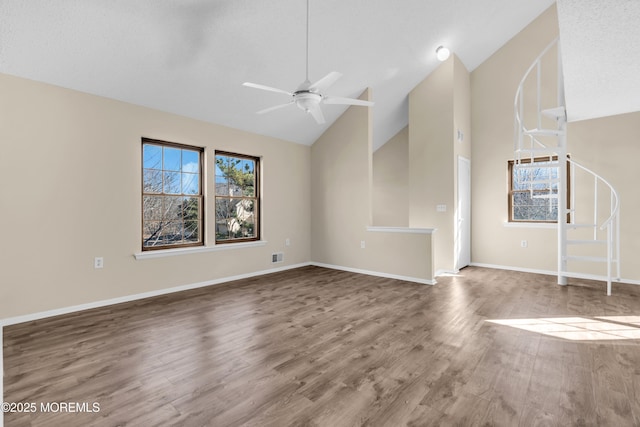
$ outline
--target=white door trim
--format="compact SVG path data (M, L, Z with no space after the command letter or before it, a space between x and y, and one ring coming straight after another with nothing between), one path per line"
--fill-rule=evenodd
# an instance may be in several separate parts
M454 256L456 268L458 270L471 264L471 231L470 227L471 215L471 160L462 156L458 156L456 213L455 224L455 252ZM464 167L468 172L465 177L462 172Z

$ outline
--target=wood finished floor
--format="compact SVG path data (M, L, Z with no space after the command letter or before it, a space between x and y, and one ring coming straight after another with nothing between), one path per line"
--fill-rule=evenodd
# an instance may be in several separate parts
M443 277L435 287L314 267L307 267L221 285L7 327L4 332L5 402L99 402L100 413L5 413L5 426L428 426L435 425L486 426L623 426L640 425L640 325L628 317L598 322L596 316L640 316L640 286L614 285L614 296L606 297L603 283L573 281L567 288L554 285L554 277L470 267L455 277ZM576 341L486 321L504 319L534 319L579 316L593 323L594 329L624 331L631 339L602 340L598 332L588 333ZM564 333L564 327L543 326L548 333Z

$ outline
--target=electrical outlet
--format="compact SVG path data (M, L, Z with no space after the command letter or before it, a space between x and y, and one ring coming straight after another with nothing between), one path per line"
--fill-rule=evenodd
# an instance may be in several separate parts
M95 257L94 260L94 268L97 269L102 269L104 265L104 261L103 257Z
M521 240L521 247L523 248L527 248L528 246L528 241L526 240Z
M290 246L290 239L288 238L286 238L285 243L286 246Z
M448 207L444 204L438 204L436 207L436 211L439 212L446 212L447 208Z
M364 249L365 247L365 242L363 239L360 244L361 249Z

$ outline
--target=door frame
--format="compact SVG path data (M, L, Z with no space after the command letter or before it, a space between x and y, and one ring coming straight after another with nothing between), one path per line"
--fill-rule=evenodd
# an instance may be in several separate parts
M457 193L455 223L455 240L454 244L455 250L454 258L456 272L471 264L471 160L463 156L458 156L457 165L457 174L456 187ZM467 201L462 201L463 193L461 190L463 185L467 185ZM468 209L468 218L463 218L463 202L466 202ZM468 170L468 179L465 180L461 179L463 166Z

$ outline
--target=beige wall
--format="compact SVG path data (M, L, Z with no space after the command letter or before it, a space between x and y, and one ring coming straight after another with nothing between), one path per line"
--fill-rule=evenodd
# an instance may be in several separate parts
M557 25L555 12L553 8L544 13L471 73L472 130L474 146L472 154L472 222L473 226L472 249L472 262L524 268L554 270L556 266L557 249L554 243L556 234L555 229L522 228L512 229L504 226L507 220L507 161L513 158L513 117L514 111L513 107L515 92L521 78L531 63L547 44L557 36ZM520 248L520 240L528 240L528 248Z
M434 239L434 259L436 272L455 271L455 238L457 183L457 168L458 156L470 157L470 81L468 72L457 56L453 55L410 92L409 99L409 221L410 227L435 227L438 231ZM458 128L467 136L463 142L457 142L457 132ZM436 212L436 205L446 205L446 212Z
M572 158L607 179L619 193L621 201L621 275L624 280L640 281L640 264L637 259L640 254L640 224L637 220L640 213L640 200L638 186L640 173L636 163L640 155L640 112L569 123L568 128L568 145ZM604 274L604 265L581 266L574 262L574 266L588 273ZM582 187L593 185L592 179L582 180ZM600 193L604 203L609 203L604 193ZM576 204L577 209L581 208L579 199Z
M472 218L473 228L472 261L476 263L537 270L554 271L557 267L556 229L549 228L506 227L507 215L507 161L513 158L513 105L516 88L526 69L538 55L558 34L556 10L554 5L545 12L471 73L472 133L473 137L472 168ZM572 158L597 172L612 183L620 193L622 201L622 277L629 280L640 280L640 265L635 261L640 248L640 226L634 219L640 211L640 205L636 183L638 179L636 160L640 154L640 112L613 117L570 123L568 127L568 150ZM545 87L545 103L553 102L546 92L555 90L554 75L545 73L543 80ZM576 269L586 273L599 274L603 272L603 267L573 265ZM528 248L521 248L520 240L528 240Z
M453 163L449 161L452 157L453 101L453 70L454 60L452 55L409 93L409 177L410 199L409 224L413 227L436 227L439 231L448 234L451 226L449 215L436 213L436 204L445 204L450 208L453 202Z
M471 159L471 146L472 142L471 127L471 100L470 73L462 63L457 56L454 56L454 81L453 104L453 137L452 142L453 150L454 188L453 221L454 233L452 237L454 246L453 261L452 266L454 271L459 270L458 261L459 245L466 246L461 240L464 236L457 228L465 226L459 220L458 213L459 206L458 193L459 184L458 181L458 159L461 157L470 161ZM466 218L470 226L471 218ZM461 137L458 139L458 132L461 132Z
M386 274L396 275L429 281L433 279L433 270L431 248L431 235L382 232L368 232L367 227L372 224L370 212L372 169L371 112L369 108L351 107L311 146L311 193L312 261L317 263ZM364 99L369 99L370 95L368 91L363 94ZM365 249L361 248L361 241L365 241Z
M373 153L372 213L374 225L385 226L396 226L409 227L409 178L408 127L405 127L386 143Z
M145 108L0 74L0 137L2 152L0 207L4 244L0 250L0 319L196 283L310 261L310 148L304 146L193 120ZM265 246L135 261L133 254L141 251L141 136L205 147L207 168L214 164L213 154L216 149L263 156L263 238L268 242ZM213 242L213 185L207 182L207 241ZM284 264L270 264L270 253L284 251ZM104 256L104 269L93 268L94 256ZM285 247L285 238L290 238L291 246Z
M453 110L453 130L454 162L455 167L457 168L457 157L461 156L471 160L472 137L471 132L471 86L470 73L462 63L457 56L454 55L454 77ZM462 132L462 140L458 140L458 131Z
M409 183L410 193L409 226L414 227L432 227L438 230L434 238L434 261L436 273L447 270L453 270L453 220L452 209L454 204L453 155L452 137L453 131L453 112L454 54L443 63L409 93ZM439 203L447 206L447 212L436 212L436 207Z

